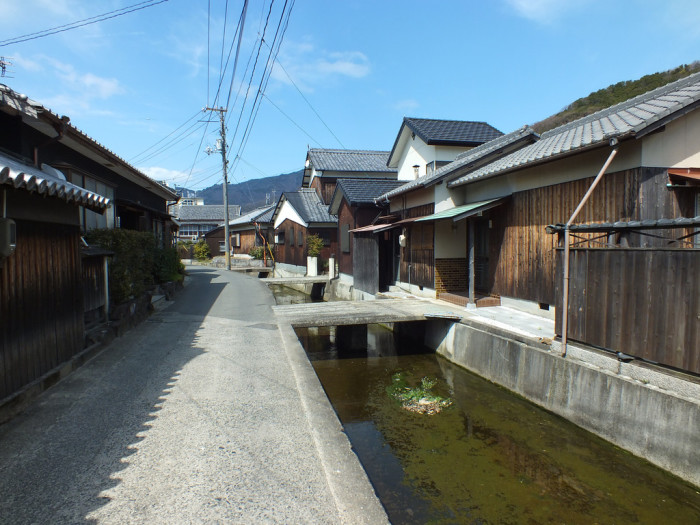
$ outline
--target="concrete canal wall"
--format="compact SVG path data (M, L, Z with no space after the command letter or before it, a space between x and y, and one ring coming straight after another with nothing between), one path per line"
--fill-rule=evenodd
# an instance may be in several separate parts
M566 359L562 358L560 346L548 340L527 337L469 319L456 323L438 321L427 324L426 343L447 359L518 394L617 445L700 487L700 384L642 364L620 362L613 356L569 345Z

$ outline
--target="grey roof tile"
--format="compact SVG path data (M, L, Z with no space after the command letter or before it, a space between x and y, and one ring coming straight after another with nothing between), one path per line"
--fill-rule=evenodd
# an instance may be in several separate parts
M520 150L497 160L449 183L450 188L544 161L591 146L602 145L614 138L618 139L637 135L654 129L676 115L682 115L689 106L700 101L700 72L689 76L595 113L543 133L539 141Z
M225 222L225 209L223 205L183 205L175 207L176 217L180 222L195 221L209 221L218 223ZM229 216L240 216L240 205L229 205Z
M442 143L466 144L485 143L504 134L486 122L462 121L417 118L405 117L403 122L425 142L429 144Z
M325 171L366 172L377 172L396 173L398 170L387 167L389 152L385 151L353 150L319 149L313 148L308 151L308 156L310 161L316 170Z
M230 225L241 225L254 222L267 222L260 219L269 213L271 217L271 213L274 209L275 205L270 205L260 208L258 208L240 216L233 220L228 221Z
M337 222L337 218L329 214L328 206L323 203L314 189L302 189L295 192L287 192L283 193L283 197L290 203L304 221L309 224L316 223L328 223Z
M0 154L0 185L9 185L17 189L21 189L31 193L35 193L47 197L54 197L69 203L73 203L77 206L81 205L101 213L110 203L110 199L75 185L48 172L22 163L4 155Z
M345 196L346 200L352 204L373 204L375 198L400 186L404 185L404 181L376 179L339 179L336 188L336 192L342 191Z

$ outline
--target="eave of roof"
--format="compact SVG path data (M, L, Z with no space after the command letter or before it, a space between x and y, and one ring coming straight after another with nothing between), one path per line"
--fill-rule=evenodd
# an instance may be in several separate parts
M397 188L380 196L376 201L385 201L408 192L434 185L447 178L457 175L461 172L492 161L496 158L510 153L512 149L524 146L539 140L539 136L531 127L526 125L515 131L492 140L461 154L452 162L440 168L433 173L408 182Z
M65 126L64 137L60 140L63 144L93 160L151 192L166 200L177 200L178 196L174 192L163 186L134 167L110 150L71 124L65 119L39 103L15 92L7 86L0 84L0 105L6 105L27 118L24 122L28 125L47 135L51 136L56 133L55 126Z
M0 185L8 185L16 188L47 197L52 197L101 213L110 203L110 199L75 185L43 171L33 166L26 165L0 154Z

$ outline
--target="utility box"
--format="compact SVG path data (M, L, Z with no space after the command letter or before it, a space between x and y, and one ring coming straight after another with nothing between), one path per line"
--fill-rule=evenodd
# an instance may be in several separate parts
M4 218L0 218L0 257L8 257L14 253L16 246L16 224L12 219Z

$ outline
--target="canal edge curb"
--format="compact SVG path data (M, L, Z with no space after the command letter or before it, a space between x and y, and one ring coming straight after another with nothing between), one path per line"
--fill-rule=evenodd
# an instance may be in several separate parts
M288 360L297 384L297 388L310 429L312 438L318 451L328 484L336 504L341 522L354 524L365 523L370 524L389 523L388 518L361 463L353 451L350 442L307 357L291 325L283 322L277 322Z

